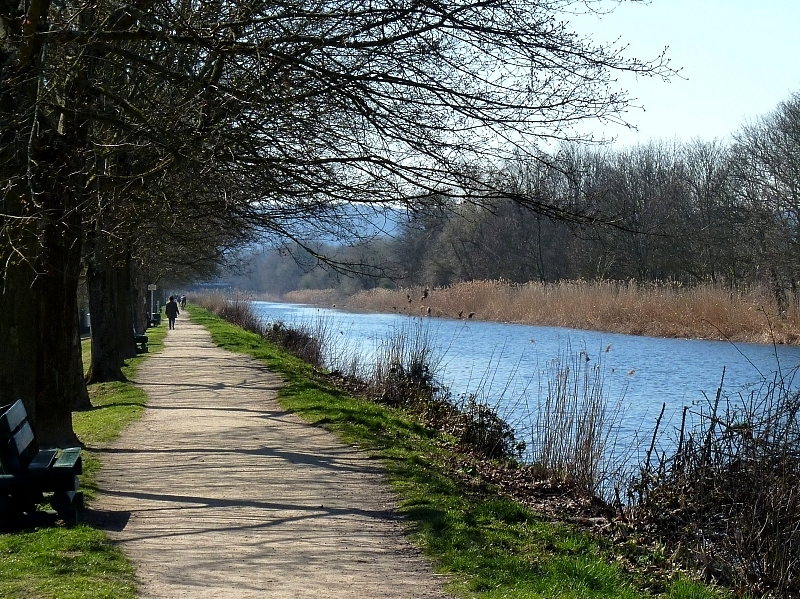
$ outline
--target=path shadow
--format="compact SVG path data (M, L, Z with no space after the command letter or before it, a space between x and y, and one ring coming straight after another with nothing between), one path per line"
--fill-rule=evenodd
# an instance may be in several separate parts
M192 447L131 449L127 448L98 448L91 450L97 454L132 455L140 456L139 460L147 461L146 455L168 454L185 455L214 456L223 454L272 458L289 464L310 466L317 469L340 473L351 472L375 475L381 475L385 470L377 463L368 465L363 463L363 456L355 456L352 448L342 447L332 451L328 451L326 455L319 453L313 454L281 450L276 448L264 446L256 449L214 447L216 448ZM196 463L186 465L195 467ZM179 466L174 466L176 473Z
M264 514L259 518L249 517L239 524L232 524L228 518L222 518L221 522L210 520L208 524L191 529L184 528L174 529L165 528L154 532L149 532L127 538L126 542L138 539L146 539L201 535L214 531L236 531L262 529L276 527L289 523L315 519L357 517L378 521L400 521L404 519L391 509L379 509L371 510L354 507L336 507L323 505L306 505L295 503L275 502L237 498L229 499L225 498L141 492L103 491L106 495L118 497L127 497L143 502L159 502L158 506L149 505L136 512L164 513L164 518L175 521L179 519L178 513L183 510L200 511L210 510L216 514L220 508L245 509L256 509ZM88 521L91 516L93 525L104 530L118 532L124 530L132 514L128 511L95 511L84 518Z
M126 528L131 516L131 511L116 511L95 509L91 507L87 507L83 511L81 515L84 522L96 528L109 532L120 532Z

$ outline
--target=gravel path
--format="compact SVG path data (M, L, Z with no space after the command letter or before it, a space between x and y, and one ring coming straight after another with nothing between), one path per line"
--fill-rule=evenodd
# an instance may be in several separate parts
M442 577L434 575L428 562L405 541L378 463L329 434L281 410L275 399L282 380L256 361L217 348L204 328L182 318L168 335L164 352L151 356L140 369L136 382L150 398L143 418L130 427L106 453L100 480L100 495L90 511L135 564L142 598L389 598L444 598Z

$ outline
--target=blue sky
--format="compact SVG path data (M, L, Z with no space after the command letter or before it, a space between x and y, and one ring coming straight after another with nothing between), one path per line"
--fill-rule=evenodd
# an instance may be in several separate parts
M746 122L771 111L792 93L800 91L800 0L653 0L648 4L624 2L612 13L601 19L593 16L570 18L576 31L591 35L596 42L616 40L629 44L628 55L643 58L655 57L665 46L673 67L682 69L681 76L668 81L621 76L619 82L644 107L644 111L632 109L627 115L628 121L639 127L639 132L594 123L588 128L596 137L617 135L620 146L644 143L651 139L724 139Z

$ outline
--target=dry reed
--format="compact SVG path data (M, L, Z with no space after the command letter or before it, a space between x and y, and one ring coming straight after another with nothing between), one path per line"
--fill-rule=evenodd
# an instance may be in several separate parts
M346 296L333 289L307 289L305 290L297 290L289 292L283 295L279 301L289 302L290 303L309 304L328 307L336 307L337 303L342 304Z
M608 504L615 504L615 496L626 474L628 456L616 454L622 399L615 404L610 401L604 388L604 369L601 358L592 362L585 351L575 353L568 347L560 356L548 363L545 376L546 390L542 389L542 380L540 379L539 403L532 428L531 449L532 464L542 477L560 479L591 497L600 497Z
M760 288L743 291L730 290L712 285L685 288L678 284L641 284L635 281L566 281L554 284L529 283L514 284L501 280L464 282L441 288L412 287L394 290L380 289L359 292L347 300L347 308L356 310L405 313L415 315L510 322L676 338L724 339L743 342L771 342L796 344L800 342L800 312L795 305L780 315L772 295Z

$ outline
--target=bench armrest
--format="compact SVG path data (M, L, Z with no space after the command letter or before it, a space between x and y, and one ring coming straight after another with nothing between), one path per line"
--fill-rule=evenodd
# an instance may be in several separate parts
M67 449L63 449L53 465L53 470L57 472L62 472L67 471L76 474L82 474L82 467L81 448L69 448Z

